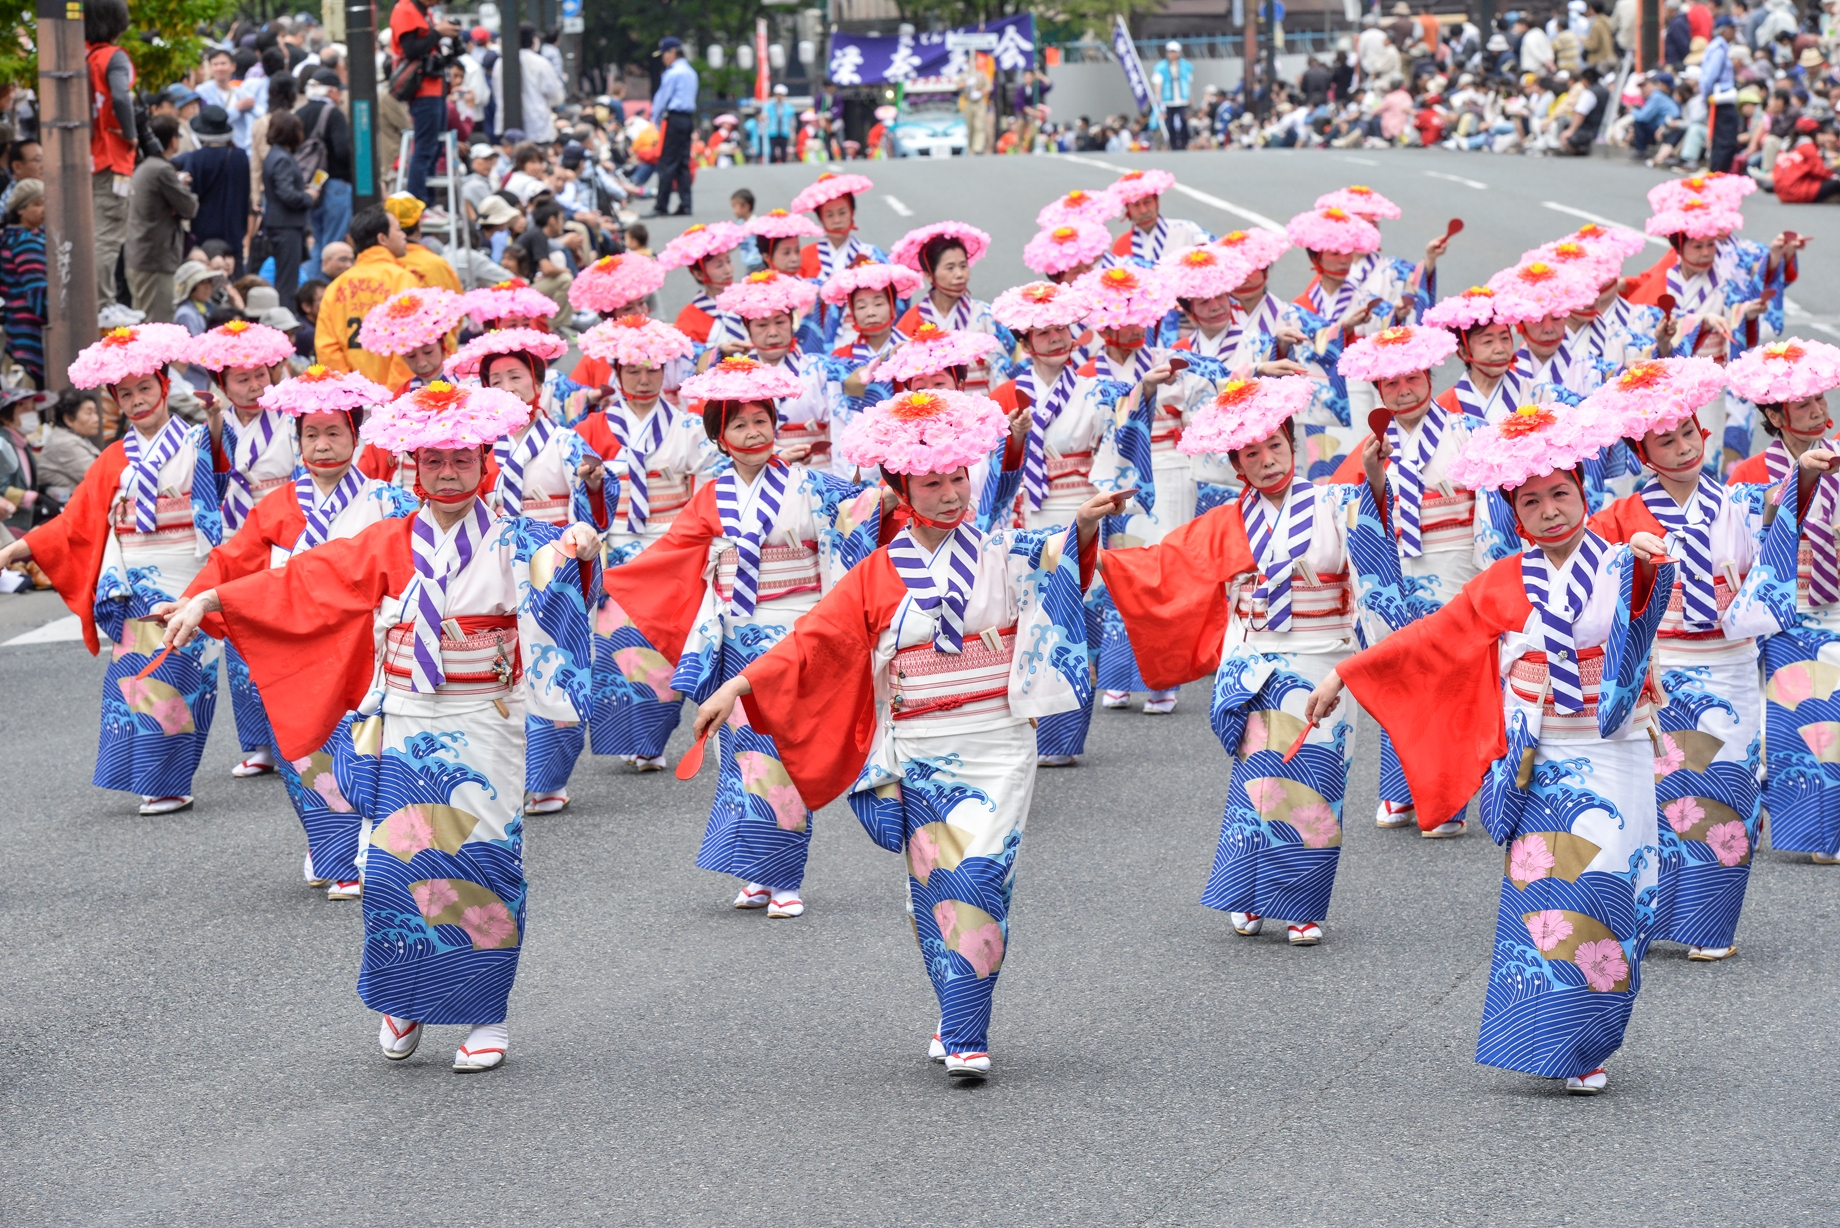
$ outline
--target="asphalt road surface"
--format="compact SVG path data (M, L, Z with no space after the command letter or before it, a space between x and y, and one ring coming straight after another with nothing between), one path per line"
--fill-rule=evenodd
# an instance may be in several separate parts
M532 905L504 1070L463 1080L447 1069L464 1028L435 1028L412 1061L386 1063L355 992L360 906L330 903L298 879L303 840L278 780L233 780L234 729L224 696L190 814L142 820L127 796L90 787L101 664L68 640L0 648L0 689L10 709L0 760L4 844L0 1219L10 1225L320 1224L1019 1225L1810 1224L1832 1222L1840 872L1767 850L1758 856L1735 960L1689 965L1680 946L1658 945L1607 1095L1568 1100L1553 1083L1473 1064L1502 857L1482 834L1443 843L1373 827L1375 728L1361 730L1339 881L1321 947L1291 951L1278 933L1245 940L1196 902L1213 853L1228 770L1195 685L1172 717L1101 711L1081 767L1042 773L1023 851L985 1086L952 1087L924 1055L936 1010L902 912L903 870L837 805L818 816L803 919L779 922L728 907L736 885L693 867L714 773L687 784L584 757L569 811L527 823ZM1281 220L1349 180L1371 183L1407 208L1384 232L1402 254L1462 215L1444 286L1466 285L1582 220L1542 201L1639 224L1652 173L1617 165L1432 153L1104 156L1111 165L1165 163L1214 201ZM1024 275L1015 254L1049 195L1109 182L1107 170L1065 158L873 165L862 231L885 245L909 226L951 215L989 228L998 244L973 281L985 298ZM1817 274L1840 214L1754 197L1751 234L1791 223L1823 239L1794 295L1818 324L1840 311L1840 293ZM812 177L813 167L705 171L696 188L704 220L744 184L770 209ZM0 639L55 619L62 611L43 595L0 599ZM1192 197L1168 205L1219 232L1245 217ZM1288 257L1278 285L1301 288L1301 261Z

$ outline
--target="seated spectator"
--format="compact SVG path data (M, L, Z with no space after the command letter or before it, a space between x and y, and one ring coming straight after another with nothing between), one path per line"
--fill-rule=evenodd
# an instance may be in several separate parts
M37 479L45 496L60 506L68 502L72 492L99 454L102 428L99 404L94 390L68 389L52 405L50 416L51 427L38 454Z
M37 430L35 407L37 395L30 389L0 389L0 531L19 536L32 528L37 518L38 484L34 451L27 437L28 432ZM21 421L21 414L31 413L33 421Z
M297 354L310 361L315 357L315 330L319 306L328 282L315 278L302 284L296 294L296 309L302 321L293 331L293 335Z
M1645 155L1663 127L1679 117L1681 110L1671 94L1675 83L1672 75L1664 72L1648 74L1641 83L1642 104L1633 113L1630 144L1635 156Z
M1840 147L1840 137L1836 137L1831 122L1825 124L1805 116L1796 123L1795 145L1777 157L1772 177L1777 198L1785 203L1817 203L1840 196L1840 178L1835 177L1832 161Z
M185 326L193 337L205 332L209 301L223 281L223 273L194 261L186 261L174 275L174 300L178 304L174 312L174 322Z

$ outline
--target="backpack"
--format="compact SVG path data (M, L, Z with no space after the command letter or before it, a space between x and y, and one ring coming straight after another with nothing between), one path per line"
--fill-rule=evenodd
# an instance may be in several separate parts
M320 102L322 108L310 131L297 149L291 155L301 170L305 186L312 186L314 177L319 171L328 169L329 159L329 150L325 140L325 133L334 104L323 98Z

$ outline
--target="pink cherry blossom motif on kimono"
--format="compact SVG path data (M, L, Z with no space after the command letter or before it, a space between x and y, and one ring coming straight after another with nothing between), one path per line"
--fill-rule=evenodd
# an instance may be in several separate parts
M469 907L462 912L459 924L472 940L476 949L495 949L516 941L516 924L502 901L494 901L489 904Z
M849 422L838 443L837 452L845 461L865 468L876 465L906 475L949 474L985 459L1009 434L1008 420L998 403L981 395L942 389L905 392L871 406Z
M1371 336L1361 338L1344 351L1338 363L1338 372L1343 378L1376 382L1422 371L1429 372L1444 362L1456 350L1456 339L1443 328L1406 325L1395 325Z
M554 300L531 287L523 278L515 278L474 290L462 296L465 313L489 328L497 320L508 318L546 320L556 315L558 309Z
M701 260L730 251L739 246L748 237L738 224L725 222L707 224L694 224L667 244L657 257L658 264L667 270L687 268Z
M680 390L683 398L699 401L771 402L779 398L799 395L804 386L797 376L778 364L770 366L741 356L731 356L713 365L707 370L684 381Z
M1721 238L1741 228L1743 224L1742 215L1733 208L1728 208L1718 202L1695 198L1679 201L1673 206L1650 217L1644 226L1648 234L1659 237L1683 235L1690 239Z
M1706 842L1713 850L1721 865L1729 867L1741 864L1750 853L1750 844L1744 824L1740 821L1732 820L1713 826L1707 833Z
M1544 837L1538 833L1530 833L1514 840L1510 847L1508 876L1511 881L1522 887L1546 877L1555 866L1556 860Z
M1583 408L1621 422L1623 437L1639 440L1651 431L1665 433L1673 430L1726 391L1725 367L1710 358L1680 357L1639 361L1607 381L1583 401Z
M1726 370L1727 385L1737 395L1756 404L1780 404L1819 396L1840 385L1840 349L1830 344L1798 338L1787 338L1748 349L1729 364Z
M589 265L576 275L569 288L568 297L570 304L579 311L606 313L618 311L645 298L662 287L666 279L666 269L655 259L638 252L626 252L602 257Z
M67 372L74 387L85 389L116 385L126 380L156 373L172 362L187 360L192 337L182 324L148 323L112 329L98 341L83 348Z
M414 885L411 889L411 894L422 916L431 921L459 901L458 893L450 879L431 879Z
M1108 187L1107 192L1123 204L1130 204L1148 197L1162 195L1175 187L1176 180L1172 173L1158 169L1129 171Z
M1101 225L1122 216L1123 206L1119 198L1109 191L1093 191L1074 189L1043 207L1038 213L1036 219L1038 226L1047 229L1078 223Z
M317 363L308 367L302 374L265 389L257 400L262 409L284 412L297 417L313 414L367 409L387 403L391 398L388 389L355 372L337 372Z
M998 340L988 333L966 330L946 330L929 321L921 324L910 339L879 364L876 371L879 377L906 382L922 376L940 373L955 367L971 368L984 363L1000 346Z
M932 911L934 920L949 946L957 951L971 966L977 978L984 979L1000 969L1005 947L1001 926L980 909L970 904L948 899L935 904Z
M614 663L627 681L642 684L650 688L661 702L668 700L671 691L670 682L673 672L668 662L654 651L635 647L616 649L613 655Z
M1109 249L1113 240L1110 233L1102 224L1067 220L1040 232L1025 245L1022 254L1024 265L1042 276L1052 276L1095 264Z
M1402 215L1401 208L1373 189L1364 185L1352 185L1319 196L1314 203L1314 209L1338 208L1366 219L1399 219Z
M1738 210L1744 197L1756 191L1758 185L1749 176L1715 172L1664 181L1649 190L1647 200L1652 211L1658 213L1667 211L1688 200L1701 199L1714 203L1728 210Z
M685 334L671 325L636 314L604 321L583 333L578 339L578 346L582 354L614 366L636 366L659 368L676 359L694 355L694 342Z
M782 312L795 316L811 307L817 300L817 288L805 279L766 269L751 273L728 286L717 296L716 303L719 309L749 320L765 319Z
M1423 313L1422 322L1429 326L1465 331L1497 323L1510 324L1521 320L1539 318L1537 306L1515 295L1498 293L1487 286L1472 286L1458 294L1445 298Z
M465 313L463 297L438 287L408 289L379 303L366 313L359 330L359 344L367 351L392 355L405 354L445 338ZM545 302L554 307L545 295Z
M1006 290L993 301L991 307L993 317L1013 332L1020 333L1060 326L1071 327L1078 325L1089 308L1089 297L1074 285L1037 281Z
M1303 845L1308 848L1317 849L1330 847L1336 844L1340 835L1340 825L1331 807L1326 802L1312 802L1292 807L1287 819L1296 830Z
M434 845L434 831L431 821L413 805L393 814L386 822L389 829L388 846L396 855L406 861L416 854Z
M748 236L775 240L789 238L817 238L824 234L823 228L814 221L798 213L791 212L786 209L776 209L751 217L742 227Z
M482 363L489 355L528 353L547 363L563 356L568 350L568 344L555 334L528 328L510 328L491 331L475 338L446 360L444 370L450 377L471 379L478 377Z
M823 301L834 306L845 306L855 290L893 290L896 299L908 298L921 289L924 284L920 274L902 265L870 261L866 261L837 272L823 284L821 293Z
M757 751L742 751L735 754L744 792L762 799L774 814L775 825L782 830L795 832L806 831L808 814L801 797L782 764L773 756Z
M1544 260L1600 289L1607 283L1619 275L1622 261L1611 254L1608 249L1596 249L1570 239L1555 241L1522 253L1521 264Z
M294 343L287 333L267 325L239 319L229 321L192 339L186 351L187 360L214 373L237 368L270 368L295 354Z
M899 239L889 253L891 261L922 273L926 272L922 262L923 248L934 239L943 237L955 239L964 246L968 264L975 265L989 248L990 240L988 233L970 225L954 221L945 221L909 231Z
M1658 778L1666 776L1679 769L1685 763L1685 752L1670 733L1662 732L1660 746L1654 758L1654 773Z
M1620 943L1612 937L1580 944L1574 954L1572 962L1582 970L1590 989L1600 992L1608 992L1630 975L1626 954Z
M1380 232L1372 224L1339 207L1329 207L1297 214L1286 224L1286 233L1292 242L1307 251L1355 255L1376 252L1381 244Z
M1163 270L1120 265L1111 268L1090 270L1075 281L1075 287L1086 295L1089 305L1085 320L1095 329L1110 330L1139 326L1146 328L1156 327L1177 304L1175 292Z
M458 385L439 379L419 389L410 391L369 414L360 431L362 441L400 454L422 448L452 449L488 445L528 424L531 412L529 404L505 391L474 385Z
M1544 954L1553 951L1574 932L1574 927L1561 910L1551 909L1533 913L1524 918L1530 937L1536 948Z
M1286 231L1263 227L1255 227L1251 229L1231 231L1216 240L1214 245L1244 260L1254 272L1269 267L1294 245Z
M843 196L859 196L872 190L874 185L867 177L857 174L841 174L825 171L815 182L799 192L788 205L789 212L796 214L817 211L824 204Z
M1698 798L1687 796L1670 801L1663 809L1663 813L1673 831L1678 834L1683 834L1691 830L1704 819L1706 813Z
M1255 271L1245 259L1217 246L1204 245L1167 253L1158 265L1178 299L1190 301L1212 299L1229 293L1243 284Z
M1586 458L1621 438L1620 421L1584 410L1582 406L1555 404L1526 404L1499 421L1476 431L1449 470L1449 481L1469 490L1511 490L1539 476L1574 469Z
M1217 396L1198 411L1177 444L1178 450L1190 456L1211 453L1224 454L1262 441L1281 429L1288 420L1309 406L1315 394L1316 384L1309 376L1295 375L1252 378L1233 377L1223 383Z
M1600 284L1580 275L1578 271L1564 269L1546 260L1532 260L1498 272L1486 284L1502 299L1496 305L1496 320L1503 323L1518 324L1588 309L1596 302Z

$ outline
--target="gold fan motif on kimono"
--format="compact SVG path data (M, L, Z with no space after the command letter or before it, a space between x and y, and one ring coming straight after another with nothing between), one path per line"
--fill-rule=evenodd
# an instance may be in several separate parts
M1771 675L1766 687L1766 699L1792 710L1808 699L1828 700L1840 685L1840 666L1826 661L1814 660L1795 662L1782 666Z
M1504 874L1517 889L1523 890L1532 883L1550 876L1573 883L1600 854L1600 846L1571 832L1535 831L1523 833L1510 842L1505 857Z
M1283 822L1292 825L1304 847L1316 849L1340 847L1343 837L1340 823L1333 806L1318 792L1305 783L1281 777L1269 776L1246 781L1245 791L1249 801L1261 818L1269 822Z
M369 843L407 864L418 853L430 847L450 854L457 853L481 822L477 816L453 806L434 803L412 803L393 812L370 833Z
M1552 909L1522 914L1531 941L1545 960L1572 962L1584 973L1588 988L1594 992L1626 992L1629 987L1630 970L1626 953L1611 930L1600 921L1586 914L1569 910Z
M195 732L193 715L184 697L170 684L155 678L132 676L117 680L124 702L133 713L149 716L157 722L164 737Z
M520 940L515 919L504 901L487 887L464 879L438 878L413 882L409 888L419 911L430 926L443 925L459 926L466 931L476 950L489 950L517 946Z
M929 885L930 875L934 870L955 870L967 856L967 850L976 837L972 831L943 821L936 821L917 828L908 839L906 853L910 874L923 885Z
M115 646L113 655L116 661L127 655L134 654L150 657L161 651L165 632L163 626L153 619L132 618L124 622L121 639Z
M967 902L947 899L933 905L932 913L947 948L960 954L972 967L977 978L982 979L995 974L1000 968L1005 952L1005 939L1001 924L987 912Z

